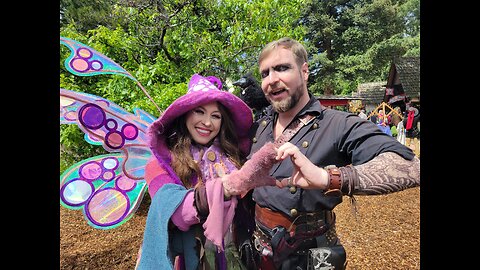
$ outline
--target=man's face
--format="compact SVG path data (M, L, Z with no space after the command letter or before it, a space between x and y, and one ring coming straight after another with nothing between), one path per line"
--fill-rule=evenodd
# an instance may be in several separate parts
M279 47L270 52L262 61L259 65L260 72L262 79L262 89L266 97L277 112L286 112L295 106L302 96L306 94L306 82L308 78L308 66L306 62L300 67L296 64L295 57L291 51L287 49Z

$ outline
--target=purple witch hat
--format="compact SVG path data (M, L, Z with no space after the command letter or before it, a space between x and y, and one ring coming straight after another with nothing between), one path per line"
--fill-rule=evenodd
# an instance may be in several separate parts
M147 132L150 139L150 147L154 153L168 159L166 150L165 139L165 132L169 127L173 120L199 106L213 101L217 101L223 105L230 111L237 135L239 139L239 145L240 149L244 154L248 154L250 150L251 144L248 134L253 122L253 115L251 109L238 96L226 91L220 90L222 85L220 80L214 76L204 77L198 74L194 74L189 81L187 93L174 101L161 115L155 122L150 125ZM217 83L218 87L213 84Z

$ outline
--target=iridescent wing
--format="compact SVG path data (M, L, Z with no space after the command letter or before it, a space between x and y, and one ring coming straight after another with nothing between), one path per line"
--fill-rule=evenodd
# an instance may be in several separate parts
M136 82L136 83L145 94L156 107L159 112L161 112L161 110L138 80L135 78L128 72L112 60L106 56L86 45L77 41L64 37L60 37L60 43L68 47L71 52L70 56L66 58L64 64L68 71L77 76L90 76L106 74L113 74L125 76Z
M78 162L66 170L60 177L60 193L61 203L64 207L77 210L82 209L86 219L90 225L96 228L108 229L117 227L130 219L138 208L147 189L146 182L143 177L145 165L152 154L147 144L146 129L155 119L152 115L140 109L135 109L133 114L129 113L117 105L103 98L89 94L60 89L60 124L76 124L85 134L86 141L95 145L102 145L110 154L97 156Z
M118 227L132 217L140 204L147 189L146 181L144 180L145 166L152 154L147 144L146 129L156 119L152 115L140 109L134 109L133 115L109 100L90 94L60 88L60 124L76 124L85 134L85 140L94 145L102 145L110 154L100 155L83 160L73 165L60 175L60 201L63 206L70 209L83 210L84 215L89 224L95 228L108 229ZM133 76L120 66L104 55L81 43L71 39L61 37L60 42L71 50L71 54L65 61L65 66L69 72L79 76L91 76L105 74L115 74L125 76L135 81L142 90L158 108L143 87Z
M69 72L78 76L90 76L102 74L116 74L125 76L135 81L138 81L132 75L120 66L104 55L85 45L77 41L64 37L60 37L60 43L66 46L71 50L71 54L65 61L65 66Z

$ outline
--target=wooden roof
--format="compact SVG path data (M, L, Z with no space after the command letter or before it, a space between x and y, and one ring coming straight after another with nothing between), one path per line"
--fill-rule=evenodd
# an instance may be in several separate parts
M387 86L390 87L397 84L401 84L406 95L411 98L418 98L420 95L420 57L400 57L393 60L391 65L387 82Z
M385 92L385 86L386 82L384 81L380 81L382 82L372 82L359 84L357 87L357 91L356 93L352 93L352 96L362 99L364 103L375 104L380 104L383 100Z
M406 95L411 99L419 99L420 95L420 57L400 57L392 61L387 81L363 83L357 86L357 92L352 94L352 96L362 98L364 103L375 104L379 104L383 102L385 97L385 91L386 87L391 87L395 85L401 84Z

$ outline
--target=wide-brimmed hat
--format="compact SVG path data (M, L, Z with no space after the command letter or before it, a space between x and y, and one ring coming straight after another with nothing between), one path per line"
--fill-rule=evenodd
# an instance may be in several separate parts
M154 153L160 151L165 148L164 144L166 131L170 128L170 124L177 118L195 108L203 104L215 101L219 102L227 108L231 114L236 133L239 139L239 145L240 149L244 154L248 154L250 150L251 144L248 134L253 122L253 115L251 109L237 96L229 92L221 90L222 85L220 80L214 76L204 77L198 74L194 74L189 81L187 93L174 101L160 116L155 122L150 125L147 131L150 139L150 146ZM217 82L217 86L213 85Z

